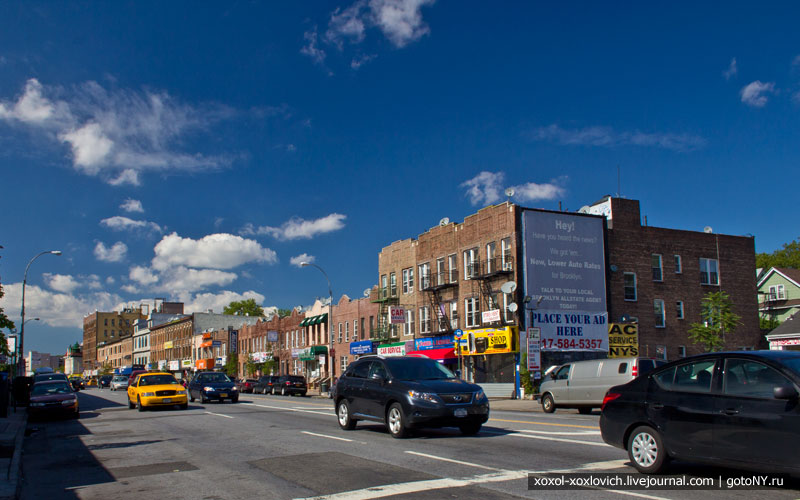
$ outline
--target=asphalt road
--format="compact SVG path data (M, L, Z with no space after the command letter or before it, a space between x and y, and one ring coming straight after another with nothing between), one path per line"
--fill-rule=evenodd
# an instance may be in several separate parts
M166 499L272 499L329 498L347 500L375 498L429 499L592 498L708 499L800 498L799 484L762 490L665 490L627 491L599 488L568 491L528 489L528 475L553 472L632 473L625 451L604 445L599 434L597 415L584 416L568 411L551 414L492 411L492 418L477 436L463 437L457 429L422 430L410 439L394 440L381 425L360 423L353 432L338 428L330 399L251 395L242 395L239 403L190 403L189 410L163 409L141 413L127 408L124 392L90 389L80 393L81 419L77 421L29 422L23 457L22 499L69 498L116 500L151 498ZM671 474L745 476L753 474L684 464L674 464Z

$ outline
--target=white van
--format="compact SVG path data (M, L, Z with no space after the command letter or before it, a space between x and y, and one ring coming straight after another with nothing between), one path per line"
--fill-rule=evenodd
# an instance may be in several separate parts
M550 378L543 381L540 388L540 398L543 410L548 413L552 413L558 408L576 408L582 414L589 414L593 408L600 408L606 393L611 387L629 382L638 376L648 372L666 362L648 358L634 357L632 358L622 358L600 359L573 362L562 365L550 372Z

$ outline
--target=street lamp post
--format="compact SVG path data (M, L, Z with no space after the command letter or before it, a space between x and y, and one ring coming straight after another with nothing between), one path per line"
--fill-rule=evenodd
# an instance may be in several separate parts
M333 318L332 314L333 298L331 284L330 280L326 272L318 265L308 262L300 262L301 267L311 266L317 268L326 278L328 285L330 302L329 303L329 315L328 319L329 329L329 348L328 355L330 368L328 370L329 388L333 381L333 363L334 361L332 356L333 346L333 336L334 332L333 327Z
M31 259L26 267L23 280L22 291L21 322L19 346L19 357L21 362L18 365L18 372L20 372L20 367L22 372L17 374L24 376L25 375L24 356L24 337L25 315L25 289L28 271L32 263L39 257L46 254L51 254L59 256L63 253L59 250L52 250L48 251L44 251L38 254Z

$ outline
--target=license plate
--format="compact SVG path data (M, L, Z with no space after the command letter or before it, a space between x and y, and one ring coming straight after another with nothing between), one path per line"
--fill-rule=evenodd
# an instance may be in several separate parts
M459 408L454 410L454 416L457 417L466 417L468 413L466 408Z
M220 396L222 398L224 398L228 396L227 393L221 393Z
M170 398L165 398L161 401L164 403L169 403L173 400Z

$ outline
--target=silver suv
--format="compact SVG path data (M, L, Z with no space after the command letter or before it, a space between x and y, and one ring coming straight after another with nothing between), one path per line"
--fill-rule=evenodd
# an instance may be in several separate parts
M110 388L112 391L117 390L127 390L128 386L128 377L123 375L115 375L112 380L110 384Z

